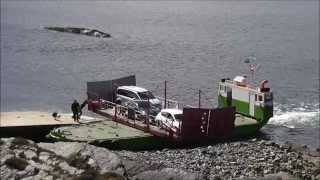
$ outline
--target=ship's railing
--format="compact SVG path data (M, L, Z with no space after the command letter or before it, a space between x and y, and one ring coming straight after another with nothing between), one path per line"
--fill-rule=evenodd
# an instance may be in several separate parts
M139 111L135 110L135 109L124 106L102 99L97 98L94 100L89 100L89 106L92 106L92 103L96 104L92 107L90 109L94 112L98 113L102 115L106 115L111 117L113 121L118 122L143 131L148 132L154 135L161 136L170 136L179 137L180 135L181 129L181 125L180 127L175 129L175 133L171 127L163 126L163 124L155 121L155 116L148 113L144 114L143 114Z
M175 109L183 109L184 107L188 107L192 108L194 106L186 105L177 101L170 99L166 99L158 96L155 98L157 98L161 101L162 109L166 108L169 109L169 108L172 109L170 108Z
M161 102L162 108L174 108L178 109L183 107L183 105L177 101L169 99L167 99L160 97L157 96L156 98L158 98Z
M151 110L146 108L145 108L143 113L140 109L140 111L135 108L131 108L127 106L120 105L110 101L105 100L100 96L96 93L88 92L88 98L92 101L90 102L95 102L96 104L92 110L94 111L98 110L107 114L113 118L113 119L117 119L117 118L122 120L129 124L139 124L143 126L153 126L172 134L179 135L181 131L181 127L180 124L178 130L177 128L175 133L173 133L171 128L169 127L163 126L159 126L162 124L160 122L156 122L155 119L157 114L150 114ZM164 106L165 100L165 99L161 97L157 97L162 103L162 110L164 107L169 108L175 108L182 109L185 107L193 107L191 106L185 105L174 100L170 99L166 99L166 106Z
M168 108L179 109L183 109L184 107L188 107L192 108L194 106L186 105L175 100L169 99L168 98L166 99L162 97L156 96L156 98L158 98L161 102L161 109L167 108L168 110ZM94 100L105 101L107 100L103 100L99 94L92 92L87 92L88 98ZM111 102L111 103L115 104L112 102Z
M133 108L114 103L114 102L109 101L99 98L101 99L95 99L95 100L98 104L97 108L99 109L97 110L102 110L106 112L112 116L116 117L117 116L121 118L124 118L129 120L145 122L149 119L149 123L156 125L155 120L155 116L148 113L148 110L146 110L146 112L139 111Z
M249 91L251 91L259 93L259 92L258 88L253 86L248 83L247 82L245 86L241 86L236 83L235 81L231 80L225 80L225 83L230 85L234 87L245 89Z

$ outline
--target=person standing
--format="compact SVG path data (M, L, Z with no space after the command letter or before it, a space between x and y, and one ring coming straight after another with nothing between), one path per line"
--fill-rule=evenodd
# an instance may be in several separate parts
M73 113L73 118L75 122L79 122L80 105L77 101L78 100L74 100L74 101L71 106L71 109Z

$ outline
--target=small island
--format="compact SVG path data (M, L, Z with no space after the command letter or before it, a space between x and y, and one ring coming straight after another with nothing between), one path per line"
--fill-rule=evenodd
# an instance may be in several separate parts
M111 36L110 34L94 29L85 28L69 27L45 27L45 29L55 31L62 32L66 32L70 33L86 35L91 36L102 38L110 38Z

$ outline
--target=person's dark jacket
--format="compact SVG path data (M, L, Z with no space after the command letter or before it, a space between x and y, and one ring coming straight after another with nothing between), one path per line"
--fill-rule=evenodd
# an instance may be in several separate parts
M74 102L73 104L72 102L71 108L72 112L79 112L80 110L80 104L78 102Z

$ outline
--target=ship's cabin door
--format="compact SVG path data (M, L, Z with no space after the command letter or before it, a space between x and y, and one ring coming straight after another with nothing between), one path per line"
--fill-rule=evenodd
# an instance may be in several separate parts
M254 116L255 108L255 94L254 93L250 93L249 96L249 114L250 116Z
M227 87L226 91L227 89L227 104L228 106L232 106L232 89L233 88Z

